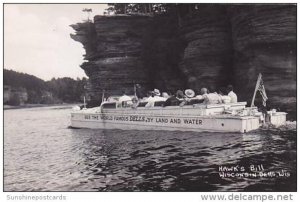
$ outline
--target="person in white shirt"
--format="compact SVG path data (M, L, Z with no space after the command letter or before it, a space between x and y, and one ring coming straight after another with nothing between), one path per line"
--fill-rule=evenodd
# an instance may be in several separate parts
M228 95L231 99L231 103L237 103L237 96L233 91L233 86L232 85L228 85L227 87Z
M166 92L162 92L162 97L168 99L170 97L168 93Z
M227 95L225 95L226 91L226 88L225 87L221 87L219 90L219 96L221 97L222 103L225 103L226 104L231 102L231 97L230 97Z
M123 91L123 96L120 97L118 101L118 105L124 107L128 106L128 105L132 104L132 100L131 97L127 96L125 91Z
M231 103L231 97L227 95L221 95L221 97L222 103L226 104Z
M216 92L214 93L208 93L208 92L207 88L202 88L201 90L201 94L204 99L204 102L202 103L207 104L218 104L222 103L222 101L220 97Z
M201 96L201 97L204 101L203 102L204 104L208 104L209 101L207 96L208 92L207 88L201 88L200 92ZM198 97L197 95L196 97Z
M147 104L144 106L148 108L153 107L155 106L155 102L164 101L168 100L166 99L168 98L160 97L160 91L157 89L153 89L155 90L151 92L151 96L147 99Z
M211 93L207 94L207 97L209 101L208 104L221 104L222 102L222 100L220 96L215 92L213 93Z

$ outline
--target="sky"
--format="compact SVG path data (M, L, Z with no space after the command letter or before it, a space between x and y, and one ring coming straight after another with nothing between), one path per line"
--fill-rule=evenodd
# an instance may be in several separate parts
M95 15L102 15L107 5L105 4L4 4L4 68L33 75L45 80L49 80L53 78L64 77L78 78L86 77L85 72L79 67L83 62L83 54L85 54L82 44L71 39L70 34L75 32L69 25L77 23L87 19L87 13L82 12L82 8L92 8L91 18Z

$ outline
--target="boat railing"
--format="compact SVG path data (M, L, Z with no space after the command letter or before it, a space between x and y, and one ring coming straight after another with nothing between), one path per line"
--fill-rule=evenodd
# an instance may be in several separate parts
M144 107L139 107L133 108L130 106L125 106L119 105L115 102L102 103L100 113L107 113L130 114L135 114L140 115L138 114L159 115L167 115L180 116L184 115L207 116L221 114L237 114L238 111L244 110L247 103L245 102L234 103L222 104L212 104L208 105L204 104L199 104L180 106L170 106L162 107L164 106Z

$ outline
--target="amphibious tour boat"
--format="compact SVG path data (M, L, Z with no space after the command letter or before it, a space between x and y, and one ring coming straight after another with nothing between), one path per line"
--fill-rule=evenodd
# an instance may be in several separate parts
M116 102L103 102L100 107L79 110L71 112L71 126L75 128L111 129L138 130L170 130L191 131L202 132L200 131L217 132L240 132L242 133L258 129L265 121L277 126L285 124L286 118L286 113L283 112L269 111L265 117L262 112L258 112L256 107L246 107L246 102L241 102L230 104L201 105L201 104L182 106L174 106L146 108L144 107L130 108L118 107Z
M236 132L243 133L258 129L266 122L275 126L280 126L286 123L286 113L273 110L263 113L258 111L257 107L253 106L253 101L250 107L246 107L247 102L243 102L220 104L202 104L204 103L181 106L156 106L149 108L142 105L134 108L123 104L119 105L117 101L103 101L99 107L86 109L85 107L82 109L73 110L71 114L71 127L78 128L105 129L141 130L165 130L194 131L199 132L203 131L212 132ZM260 74L256 87L253 100L257 91L261 91L261 85L262 81Z

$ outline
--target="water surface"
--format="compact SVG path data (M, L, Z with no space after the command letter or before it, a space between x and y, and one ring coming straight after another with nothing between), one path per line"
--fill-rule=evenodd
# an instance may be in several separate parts
M284 130L262 130L245 134L229 133L206 133L184 132L149 131L96 130L86 129L69 129L70 121L70 107L43 107L39 108L4 110L4 191L11 191L296 191L296 129ZM287 172L291 176L259 177L230 177L224 178L220 177L220 166L234 166L245 167L246 171L255 165L264 167L263 172Z

